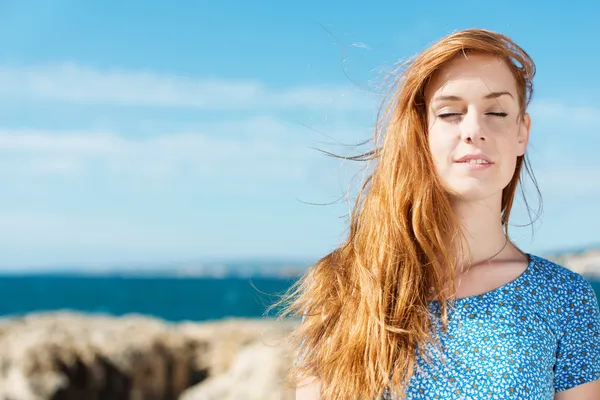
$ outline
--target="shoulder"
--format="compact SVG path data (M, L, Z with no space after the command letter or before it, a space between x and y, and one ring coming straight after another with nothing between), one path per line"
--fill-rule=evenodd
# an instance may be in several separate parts
M562 265L540 256L530 254L531 260L531 266L536 277L540 285L544 285L553 292L571 295L578 293L593 291L589 282L580 274Z
M600 311L595 293L590 283L584 276L556 263L542 257L530 255L533 279L543 295L538 297L535 302L544 322L548 322L556 337L557 342L555 356L553 385L556 392L560 392L588 382L592 382L600 378L600 365L597 361L600 357Z
M574 318L581 318L587 315L598 315L598 304L596 296L591 284L584 276L565 267L542 257L531 255L531 265L536 282L541 291L544 295L540 299L550 314L555 314L558 319L569 321Z

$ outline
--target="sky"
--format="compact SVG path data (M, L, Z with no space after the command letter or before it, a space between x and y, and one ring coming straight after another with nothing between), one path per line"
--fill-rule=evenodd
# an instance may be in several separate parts
M84 270L115 264L134 265L221 259L278 259L315 261L341 244L347 233L347 217L363 165L330 157L319 149L349 156L365 149L359 144L372 136L380 99L377 93L389 68L457 29L479 27L510 35L536 62L535 94L530 108L533 124L528 153L542 194L543 212L532 226L522 201L517 202L510 231L513 239L525 250L539 254L600 244L600 167L599 24L600 5L548 2L542 7L520 1L406 2L393 1L363 2L305 0L301 2L246 1L192 2L143 1L3 0L0 4L0 269L47 269L70 266ZM531 190L527 199L535 215L541 199Z

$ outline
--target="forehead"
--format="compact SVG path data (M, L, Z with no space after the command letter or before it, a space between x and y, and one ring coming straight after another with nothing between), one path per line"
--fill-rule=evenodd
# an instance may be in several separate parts
M438 71L434 74L425 89L425 96L428 101L436 94L451 94L460 96L465 94L482 95L498 91L509 91L517 99L516 81L510 69L504 60L496 56L485 54L461 54L445 65Z

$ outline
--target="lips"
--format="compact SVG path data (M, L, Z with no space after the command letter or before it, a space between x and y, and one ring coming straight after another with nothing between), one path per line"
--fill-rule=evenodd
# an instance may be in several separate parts
M481 154L469 154L471 155L466 155L460 158L455 161L457 163L482 164L493 164L493 163L490 158L485 155Z
M493 164L485 160L479 159L469 159L471 160L462 161L457 163L468 164L487 165Z

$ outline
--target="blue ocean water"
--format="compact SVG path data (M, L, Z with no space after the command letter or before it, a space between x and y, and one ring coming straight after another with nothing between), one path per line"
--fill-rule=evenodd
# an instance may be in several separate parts
M255 318L276 316L277 309L265 314L266 308L277 300L276 294L283 292L294 282L294 278L283 279L277 278L226 278L222 279L194 278L89 277L81 276L49 276L0 276L0 316L11 316L43 311L67 310L114 315L118 316L133 313L150 315L174 322L186 320L197 321L215 320L230 317L244 317ZM596 294L600 299L600 282L592 282Z
M199 278L141 277L108 277L58 276L0 276L0 317L11 316L43 311L68 310L115 315L119 316L131 313L145 314L176 322L185 320L198 321L221 319L227 317L276 317L276 309L265 315L265 309L279 298L274 295L285 290L293 283L294 279L268 278L231 278L221 279Z

